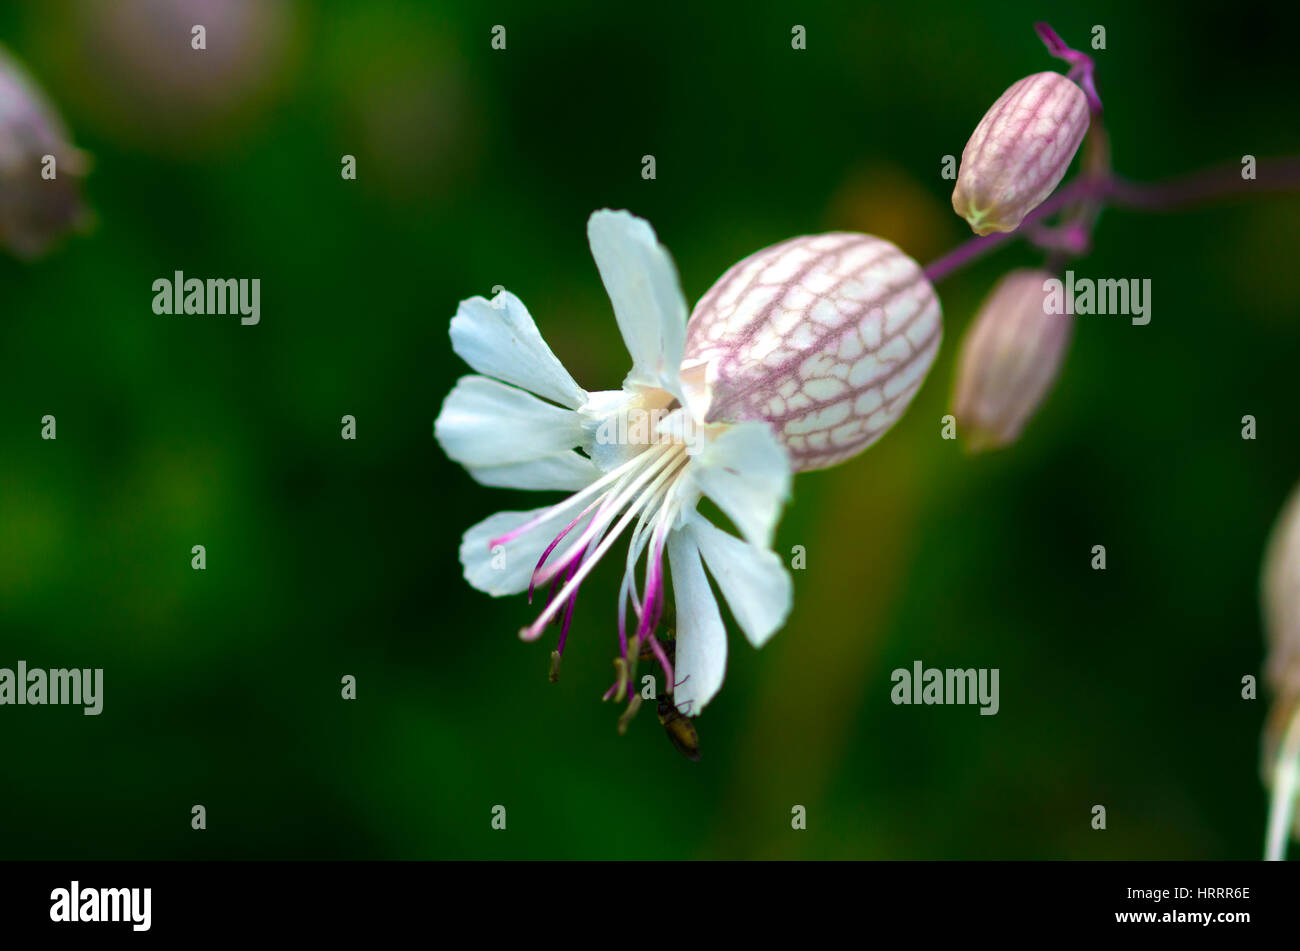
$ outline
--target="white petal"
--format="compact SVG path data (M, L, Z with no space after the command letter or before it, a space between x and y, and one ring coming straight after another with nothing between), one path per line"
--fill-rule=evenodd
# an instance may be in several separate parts
M781 559L772 551L749 544L716 527L701 516L695 515L690 522L705 564L718 585L732 613L754 647L761 647L783 624L791 608L793 593L792 580Z
M530 461L482 467L469 467L467 471L477 481L483 485L502 488L534 490L556 490L575 491L584 488L601 476L601 471L587 458L572 450L568 450Z
M641 402L640 394L622 390L612 391L600 391L589 393L587 401L580 410L584 420L584 436L581 447L602 471L610 472L644 450L644 446L629 442L619 426L625 431L629 424L626 417L630 407Z
M748 542L769 549L782 506L789 495L792 476L789 460L784 448L765 423L752 421L734 425L712 439L703 434L696 443L697 449L688 468L698 490L715 502L736 526Z
M466 580L475 588L494 596L515 594L526 590L542 553L576 515L572 511L561 512L543 520L517 537L494 548L489 543L548 511L546 507L526 512L499 512L465 531L460 548L460 556ZM590 515L576 525L550 555L551 559L559 558L572 546L590 520Z
M726 634L718 606L703 569L693 530L688 525L670 533L667 545L676 615L676 649L673 673L678 684L673 691L673 702L684 715L696 716L719 690L724 678L727 655Z
M482 297L475 297L461 302L456 315L451 321L450 334L454 351L478 372L516 385L575 410L585 399L586 393L579 387L545 343L530 314L518 298L503 290L490 302Z
M678 369L683 359L688 309L673 261L647 222L624 211L601 210L593 213L588 222L588 237L592 253L611 301L620 330L633 361L633 367L627 378L629 383L662 388L681 399Z
M447 456L468 467L492 466L536 460L578 446L583 441L583 418L576 412L545 402L518 388L481 376L467 376L460 379L445 400L435 424L435 435Z

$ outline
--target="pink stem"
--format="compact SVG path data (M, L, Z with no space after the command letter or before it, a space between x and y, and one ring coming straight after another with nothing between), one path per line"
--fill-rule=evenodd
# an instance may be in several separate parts
M1248 193L1288 192L1300 190L1300 156L1260 161L1256 169L1257 179L1242 179L1240 163L1235 163L1193 173L1162 183L1134 183L1115 176L1097 177L1079 176L1060 189L1030 213L1015 231L973 238L930 263L925 269L925 276L934 284L1010 241L1030 234L1035 224L1082 199L1094 199L1100 204L1151 212L1174 211L1187 205Z
M1099 116L1102 110L1101 102L1095 86L1094 73L1094 60L1087 54L1070 48L1046 22L1039 22L1034 25L1036 31L1052 55L1070 64L1071 68L1068 78L1078 82L1088 99L1091 112L1095 116Z

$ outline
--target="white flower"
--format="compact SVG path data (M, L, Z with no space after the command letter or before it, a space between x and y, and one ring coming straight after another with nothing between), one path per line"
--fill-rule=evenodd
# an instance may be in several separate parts
M706 576L707 568L749 641L759 648L782 626L792 604L792 580L771 545L776 522L790 490L792 467L785 447L765 420L730 423L705 420L712 398L706 365L697 360L683 367L688 309L673 262L648 223L625 212L594 212L587 225L590 246L633 363L620 391L587 392L576 383L546 345L525 306L510 292L463 301L451 323L452 348L480 375L465 376L452 389L434 426L442 448L481 484L519 489L564 490L574 493L557 504L525 512L500 512L466 531L459 551L467 581L493 597L551 587L545 608L520 636L534 641L553 619L561 623L558 651L562 653L578 588L599 560L626 534L629 543L617 608L620 678L607 695L622 695L641 646L648 643L666 672L677 709L694 717L717 692L723 681L728 647L720 610ZM670 659L655 635L665 596L664 554L670 571L676 612L676 656ZM701 496L711 498L744 538L720 530L696 511ZM645 556L644 580L638 592L637 565ZM630 638L627 623L629 604L636 621Z

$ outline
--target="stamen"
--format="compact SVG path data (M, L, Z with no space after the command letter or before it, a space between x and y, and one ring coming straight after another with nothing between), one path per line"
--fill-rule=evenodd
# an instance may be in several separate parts
M616 702L622 702L626 695L627 683L627 669L626 664L623 658L619 657L614 659L614 664L616 672L616 678L614 698Z
M598 503L593 502L554 538L542 554L533 572L528 590L528 603L532 603L533 594L538 571L546 561L554 550L576 525L594 509ZM553 588L551 594L555 594Z
M568 597L567 605L561 627L558 645L558 650L562 652L565 646L576 602L577 590L576 586ZM589 544L583 547L578 560L571 562L564 579L565 584L570 580L592 546ZM555 600L556 590L560 583L560 579L558 577L553 580L550 594L548 598L547 607ZM596 539L597 543L603 538L603 531Z
M563 603L581 583L630 523L655 495L659 484L674 476L687 461L687 455L679 444L676 452L668 454L666 465L653 464L610 506L611 512L631 502L626 512L601 542L589 559L585 559L554 601L543 610L533 624L519 631L521 638L527 641L535 640ZM545 569L538 581L549 580L564 561ZM651 476L655 478L648 491L636 496L643 482ZM586 532L584 538L574 545L587 543ZM606 525L601 525L597 531L603 531Z
M638 633L651 633L656 629L662 616L664 597L663 550L668 532L672 529L681 505L680 497L686 489L686 481L676 479L668 486L660 503L651 552L647 557L646 603L638 607ZM652 586L651 569L652 565L654 569L654 582Z
M618 512L641 491L643 486L667 465L671 465L679 457L665 448L649 450L638 457L644 470L632 477L626 486L609 493L612 498L602 503L592 522L575 543L566 556L558 561L535 572L536 581L544 582L564 570L575 557L576 549L588 545L596 535L604 529Z
M576 588L569 597L561 628L561 632L558 640L557 651L561 653L563 652L576 603L577 592ZM570 578L572 573L576 568L576 564L570 571Z
M657 640L652 633L648 635L649 644L664 671L667 684L672 685L669 692L681 685L675 683L674 679L673 668L658 640Z
M509 543L540 524L586 500L591 496L598 493L611 483L618 481L624 478L628 472L644 463L643 453L608 473L578 492L553 506L544 510L526 522L504 534L488 541L489 549Z
M662 610L664 595L662 555L667 523L661 520L656 528L647 565L644 605L638 629L638 638L651 634L658 624Z
M641 602L636 590L635 565L644 550L646 543L644 536L653 515L657 524L664 512L663 502L668 496L676 482L670 482L661 486L643 510L631 537L625 571L619 594L618 611L618 627L621 656L628 657L626 629L626 604L630 600L638 619L638 630L643 611Z
M666 505L667 500L671 497L679 483L674 480L661 486L643 512L631 537L623 582L620 592L620 626L624 624L625 604L629 599L639 619L642 614L642 604L636 590L635 579L635 564L644 550L646 543L644 536L646 529L651 527L651 519L653 515L656 525L666 521L671 524L673 512Z
M639 709L642 702L641 694L637 692L633 692L624 713L620 717L618 723L618 733L625 736L628 725Z

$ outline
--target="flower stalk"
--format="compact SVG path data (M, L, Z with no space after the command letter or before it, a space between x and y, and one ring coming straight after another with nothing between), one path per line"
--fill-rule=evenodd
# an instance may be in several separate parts
M1260 176L1257 180L1242 180L1238 163L1232 163L1201 170L1162 182L1142 183L1127 180L1112 173L1097 177L1079 176L1066 184L1029 214L1015 231L975 237L937 258L925 267L925 275L933 283L937 283L1014 240L1031 236L1035 226L1081 200L1093 200L1100 206L1156 213L1173 212L1191 205L1234 197L1248 192L1258 194L1300 192L1300 157L1289 156L1271 160L1260 160L1257 166Z
M1110 141L1103 121L1101 101L1096 89L1094 60L1087 54L1070 48L1047 23L1035 23L1035 29L1051 54L1071 65L1066 78L1079 84L1089 103L1090 119L1079 175L1026 214L1016 229L975 236L932 262L923 271L933 284L953 274L1014 239L1023 237L1050 254L1046 269L1058 273L1067 261L1087 254L1100 211L1109 206L1147 212L1170 212L1192 205L1247 193L1300 192L1300 157L1292 156L1258 161L1256 179L1243 179L1239 163L1229 163L1155 183L1131 182L1115 174L1111 166ZM1065 221L1053 227L1044 224L1049 218L1065 211Z

